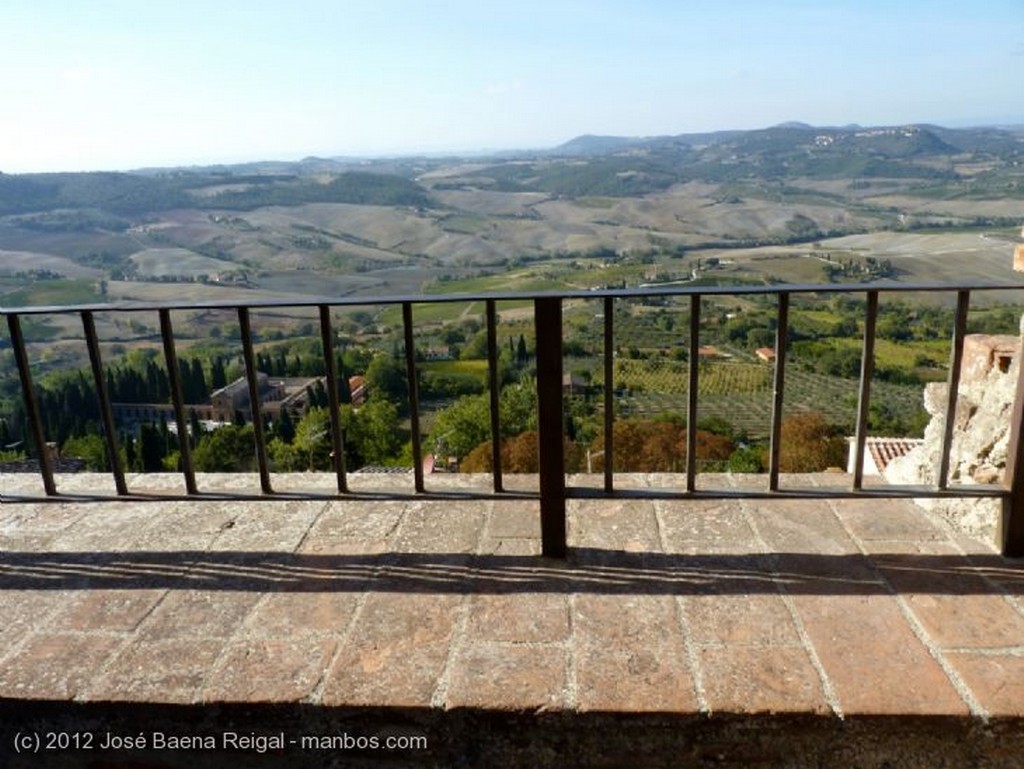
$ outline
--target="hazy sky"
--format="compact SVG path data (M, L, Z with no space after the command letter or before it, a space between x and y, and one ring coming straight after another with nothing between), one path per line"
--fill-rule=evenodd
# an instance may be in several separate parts
M949 125L1024 122L1024 0L782 0L544 0L449 0L245 0L173 0L4 0L0 18L0 172L96 169L342 155L550 147L583 133L649 135L766 126L793 119L820 125L934 122Z

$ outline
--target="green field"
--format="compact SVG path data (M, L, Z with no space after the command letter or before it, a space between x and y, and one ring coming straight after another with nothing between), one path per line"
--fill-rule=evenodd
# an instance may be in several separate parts
M718 361L702 364L699 371L698 418L716 417L747 433L753 439L764 439L769 435L773 397L773 367L763 364ZM664 360L617 360L615 366L615 388L621 394L616 403L617 413L621 416L652 418L669 414L685 415L687 406L688 380L687 364ZM784 400L786 411L816 410L824 413L829 422L849 428L855 423L858 391L858 380L839 378L791 368L787 370ZM899 385L877 381L872 385L872 403L908 418L921 410L921 387L916 385ZM598 371L594 384L603 386L603 378Z
M20 306L63 305L84 304L102 302L103 298L97 293L95 280L78 280L66 279L26 281L22 279L0 278L0 304L15 307Z

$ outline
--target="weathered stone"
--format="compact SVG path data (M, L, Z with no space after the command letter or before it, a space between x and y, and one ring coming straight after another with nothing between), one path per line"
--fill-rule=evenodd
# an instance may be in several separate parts
M965 342L965 353L950 450L948 479L950 483L998 483L1006 466L1011 417L1020 362L1020 342L1016 337L972 335ZM929 384L924 391L924 406L932 418L925 431L923 445L889 464L885 470L885 477L890 483L934 485L943 441L947 392L946 384ZM920 499L919 504L940 514L960 531L992 540L1000 512L999 502L989 499Z
M972 382L982 380L995 368L1005 373L1010 367L1012 361L1019 351L1020 341L1016 336L973 334L965 337L963 351L963 360L961 368L961 382Z

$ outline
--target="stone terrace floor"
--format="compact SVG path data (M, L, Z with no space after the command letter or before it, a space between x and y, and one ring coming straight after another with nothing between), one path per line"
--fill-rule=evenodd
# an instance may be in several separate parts
M823 738L805 746L806 765L856 764L871 736L837 756L856 724L906 719L911 731L931 745L931 765L1019 765L1024 726L1024 563L1002 559L990 545L956 533L908 500L576 500L569 502L569 559L541 559L537 501L409 499L11 503L0 505L0 720L6 723L0 757L12 748L13 732L92 728L96 740L115 725L142 730L201 712L210 731L241 722L250 734L287 730L280 754L314 756L317 765L377 765L384 758L351 750L347 758L293 743L301 733L360 728L426 734L433 744L423 754L393 754L394 765L498 765L519 749L523 765L542 765L587 730L611 733L636 717L649 737L677 727L684 736L653 747L640 739L622 748L636 765L657 765L669 747L679 765L743 765L751 762L743 718L762 736L786 718ZM168 754L111 751L115 763L79 764L83 752L55 750L48 765L168 765ZM576 753L565 765L618 765L610 737ZM352 486L408 491L412 477L351 477ZM84 492L108 485L104 476L60 477L61 491ZM38 478L0 475L3 494L38 493ZM464 731L470 722L492 730L499 747L469 746ZM250 488L254 479L220 476L200 480L203 489ZM274 482L330 491L330 477L295 475ZM768 741L758 737L760 763L805 763L797 752L784 761ZM844 475L784 477L782 485L839 485ZM682 484L678 476L626 476L624 486ZM765 479L702 475L700 486L729 487ZM131 486L178 488L179 477L128 478ZM428 489L461 489L472 480L432 476ZM531 731L548 716L558 738ZM177 751L193 767L204 755ZM527 487L537 478L507 479Z

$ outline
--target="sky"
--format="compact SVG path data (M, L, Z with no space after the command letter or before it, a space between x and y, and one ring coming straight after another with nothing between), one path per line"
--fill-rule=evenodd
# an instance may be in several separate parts
M107 170L256 160L549 148L582 134L647 136L727 129L759 128L794 120L816 125L937 123L945 126L1024 123L1024 0L628 0L289 0L173 0L5 0L0 19L0 172Z

